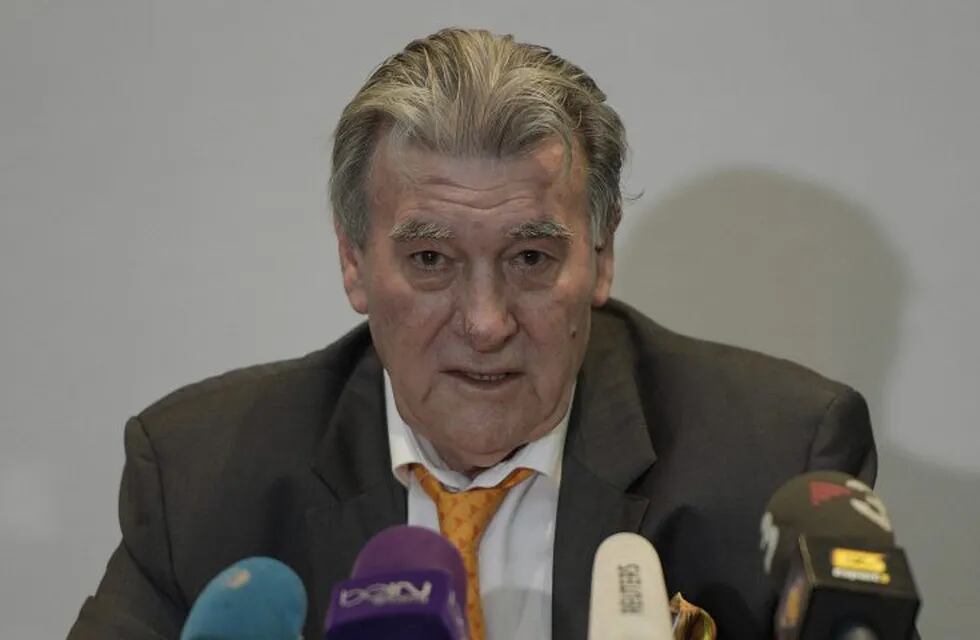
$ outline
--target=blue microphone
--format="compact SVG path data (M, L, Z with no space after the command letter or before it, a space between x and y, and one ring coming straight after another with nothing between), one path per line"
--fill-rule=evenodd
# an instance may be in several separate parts
M301 581L294 571L280 561L266 557L251 557L237 562L221 572L206 585L194 604L182 630L180 640L301 640L307 607L307 594Z

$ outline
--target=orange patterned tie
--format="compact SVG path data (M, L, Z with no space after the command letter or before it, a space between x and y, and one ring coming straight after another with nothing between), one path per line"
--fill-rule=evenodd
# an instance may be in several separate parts
M516 469L499 484L488 488L476 488L466 491L450 492L420 464L414 464L411 469L423 488L436 505L441 531L460 551L467 574L467 614L472 640L484 640L485 632L478 576L478 554L479 544L484 531L510 489L533 475L534 471L524 468Z

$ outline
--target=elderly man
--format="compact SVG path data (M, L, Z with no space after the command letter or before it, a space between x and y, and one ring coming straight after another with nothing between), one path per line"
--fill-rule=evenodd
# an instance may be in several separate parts
M872 482L876 459L866 406L857 392L787 362L674 334L609 296L613 277L613 236L621 216L620 173L625 147L624 127L594 82L581 69L545 49L486 32L451 29L414 42L379 67L346 108L336 129L330 187L344 284L350 303L368 321L325 349L304 358L236 371L179 390L132 418L126 429L127 457L120 508L123 537L96 595L85 603L71 638L175 638L192 602L211 577L234 560L253 555L277 556L297 571L311 593L307 637L317 637L332 584L346 577L361 545L382 528L404 522L440 529L461 549L470 574L470 622L477 638L582 639L586 633L591 561L599 542L616 531L636 531L653 541L662 558L668 588L709 611L727 637L768 638L774 600L762 573L757 541L758 523L768 496L786 479L810 469L840 469ZM486 513L453 523L449 511L485 489L497 496Z

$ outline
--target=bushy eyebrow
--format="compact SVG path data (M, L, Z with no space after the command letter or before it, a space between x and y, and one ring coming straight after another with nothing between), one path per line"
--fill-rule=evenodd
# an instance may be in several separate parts
M453 239L454 235L451 229L447 226L443 224L432 222L428 222L410 218L395 225L389 234L389 237L396 242L407 242L421 240L446 240Z
M541 239L555 239L567 242L575 235L566 225L556 220L548 219L526 221L508 230L507 235L509 238L526 240Z
M390 238L396 242L408 242L422 240L449 240L454 239L455 235L450 227L444 224L409 218L395 225L389 234ZM507 230L506 234L507 238L524 240L543 239L555 239L567 242L575 235L566 225L556 220L548 218L541 220L531 220L523 222Z

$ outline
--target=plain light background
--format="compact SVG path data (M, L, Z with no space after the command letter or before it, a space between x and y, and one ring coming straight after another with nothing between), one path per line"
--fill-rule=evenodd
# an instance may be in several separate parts
M594 75L626 122L633 151L626 187L642 196L630 206L617 240L617 295L676 330L790 357L858 387L870 400L880 451L879 491L889 506L925 600L919 623L925 638L960 638L979 608L980 466L980 365L977 237L980 233L980 4L972 0L821 2L436 2L2 1L0 12L0 637L27 640L64 636L86 595L93 592L118 537L116 498L123 461L122 426L126 418L179 385L237 366L302 354L330 342L358 321L343 297L325 191L331 131L341 110L375 65L409 41L446 25L483 26L550 46Z

